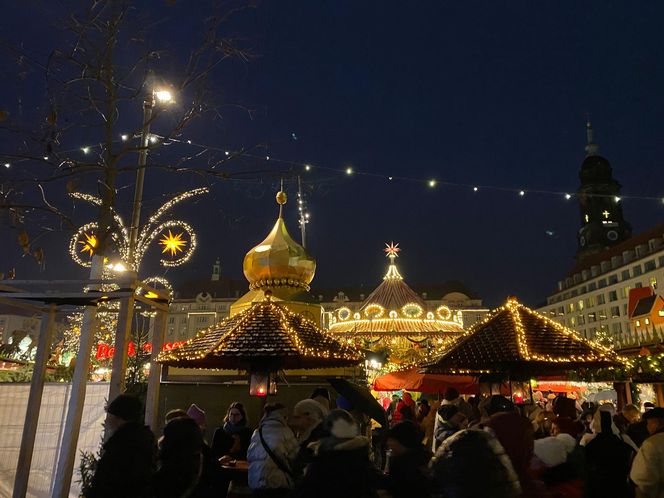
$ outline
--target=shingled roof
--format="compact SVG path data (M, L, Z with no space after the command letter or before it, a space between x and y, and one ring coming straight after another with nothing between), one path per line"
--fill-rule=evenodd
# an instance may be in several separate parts
M258 370L265 369L302 369L352 366L361 362L361 356L355 349L336 340L327 332L316 326L312 321L290 311L286 307L271 300L267 299L253 305L244 311L221 321L216 325L200 332L193 338L176 348L159 354L157 361L166 365L185 368Z
M579 368L600 368L620 365L620 361L611 350L581 338L573 331L520 304L516 299L510 298L505 305L495 310L484 320L475 325L433 363L423 366L426 373L507 374L512 378L527 377L537 374L559 373Z

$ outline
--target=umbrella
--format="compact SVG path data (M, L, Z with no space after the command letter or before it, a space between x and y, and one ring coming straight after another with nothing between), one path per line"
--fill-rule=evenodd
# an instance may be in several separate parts
M453 387L463 394L477 394L479 390L477 379L473 376L453 375L442 375L421 373L416 369L410 369L410 370L396 371L378 377L374 380L373 387L374 391L393 391L405 389L404 390L427 393L442 393L449 387Z
M344 379L338 378L327 379L330 384L338 393L349 401L354 407L358 411L367 415L384 427L387 427L387 420L386 413L383 408L373 396L367 387L352 383Z

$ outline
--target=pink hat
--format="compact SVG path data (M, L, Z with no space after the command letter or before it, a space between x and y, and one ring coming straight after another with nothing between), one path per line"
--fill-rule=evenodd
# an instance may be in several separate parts
M195 404L192 404L188 409L186 413L192 419L201 427L205 427L206 425L205 411L204 411Z

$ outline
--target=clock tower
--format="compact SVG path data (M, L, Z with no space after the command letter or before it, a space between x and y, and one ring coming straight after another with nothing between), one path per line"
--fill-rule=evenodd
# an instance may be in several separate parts
M581 166L579 174L581 184L577 192L580 204L581 226L578 232L578 238L577 260L581 261L588 256L605 250L631 237L631 227L624 219L620 195L621 185L612 177L612 169L608 160L598 154L598 146L594 143L592 125L588 121L587 126L587 135L586 156Z

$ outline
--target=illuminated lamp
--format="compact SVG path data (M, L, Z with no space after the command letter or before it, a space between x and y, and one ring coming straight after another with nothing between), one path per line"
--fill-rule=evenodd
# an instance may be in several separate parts
M276 394L277 388L276 380L273 378L273 374L265 372L254 372L250 374L250 384L249 393L251 396L264 397Z

